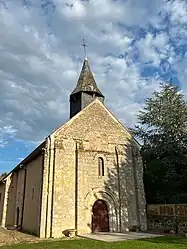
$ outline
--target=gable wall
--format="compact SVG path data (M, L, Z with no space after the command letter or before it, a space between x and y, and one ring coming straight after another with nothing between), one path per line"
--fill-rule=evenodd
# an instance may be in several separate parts
M137 225L137 208L135 194L135 187L133 175L132 156L131 146L132 142L130 136L124 130L106 111L99 103L96 102L82 112L70 125L67 125L56 133L56 150L54 199L53 220L53 236L58 237L62 235L62 231L66 229L75 228L76 224L75 218L76 208L76 200L78 217L77 224L78 233L86 233L91 231L91 209L94 202L97 198L107 198L106 196L112 195L113 200L118 200L108 208L117 209L116 220L109 222L114 224L110 225L114 231L119 231L119 223L123 231L132 225ZM98 177L98 156L104 157L105 167L105 177ZM121 216L119 214L119 191L118 180L120 184ZM75 177L77 173L78 187L76 191ZM77 152L78 163L76 163L76 141L78 149ZM119 163L119 170L117 170L117 160ZM115 147L117 148L118 158L116 154ZM75 197L77 194L77 201Z

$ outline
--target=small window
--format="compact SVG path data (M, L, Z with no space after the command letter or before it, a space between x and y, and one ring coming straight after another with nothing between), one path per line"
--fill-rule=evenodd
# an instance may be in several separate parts
M32 188L32 201L34 198L34 188Z
M104 176L104 161L102 157L99 157L98 160L98 169L99 173L98 171L99 175L100 176Z

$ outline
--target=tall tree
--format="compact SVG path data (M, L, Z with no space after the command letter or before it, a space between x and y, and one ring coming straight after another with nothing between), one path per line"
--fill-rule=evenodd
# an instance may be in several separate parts
M146 194L148 203L168 203L187 202L187 104L182 94L179 92L177 87L170 84L163 84L159 92L154 92L152 96L145 101L145 105L138 115L138 125L131 131L143 142L142 151L145 171L144 178Z

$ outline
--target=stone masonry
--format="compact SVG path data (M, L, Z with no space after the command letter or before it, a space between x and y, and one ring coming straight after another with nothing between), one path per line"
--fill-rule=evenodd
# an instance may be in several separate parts
M0 222L2 226L12 226L18 229L32 233L42 238L56 237L62 237L68 231L74 230L79 235L93 232L93 205L98 200L102 200L106 205L109 222L108 229L112 232L123 232L127 231L133 227L138 227L142 230L146 230L147 226L143 180L143 170L142 161L139 153L140 147L131 135L103 104L104 97L96 85L92 75L87 60L82 70L80 80L76 88L71 95L70 101L73 101L71 108L70 120L56 130L46 138L44 142L40 145L0 182ZM103 174L99 174L99 159L102 159ZM84 103L89 98L89 103L82 108L80 103Z
M99 100L96 100L77 115L73 117L70 121L53 133L47 141L47 147L46 151L47 155L43 186L43 196L42 200L43 206L43 218L40 235L43 237L61 237L64 231L70 229L76 229L78 234L91 233L92 211L92 206L97 199L104 199L108 204L110 227L110 231L124 232L133 226L140 226L142 230L146 230L145 200L143 182L143 170L138 145L123 127L104 106ZM104 158L105 174L103 177L98 176L98 157ZM135 151L133 155L131 150ZM46 209L48 211L46 217ZM94 112L94 119L92 118Z

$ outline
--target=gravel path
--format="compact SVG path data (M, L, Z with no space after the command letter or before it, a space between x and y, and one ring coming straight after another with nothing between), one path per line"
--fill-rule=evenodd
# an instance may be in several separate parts
M17 243L21 243L28 242L28 243L40 241L41 240L37 237L14 230L8 230L0 227L0 246L5 245L9 245Z

